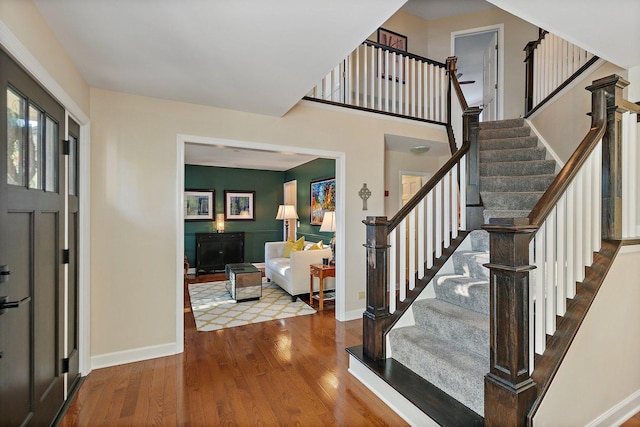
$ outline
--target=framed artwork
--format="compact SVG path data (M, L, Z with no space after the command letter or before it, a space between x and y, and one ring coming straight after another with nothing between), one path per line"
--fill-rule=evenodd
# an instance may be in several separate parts
M212 221L214 217L214 200L215 190L184 190L184 219L192 221L195 220L203 220Z
M255 198L255 191L238 191L224 190L225 204L225 220L255 220L254 206Z
M321 225L323 217L325 211L335 211L335 178L328 178L326 179L310 181L310 197L311 201L310 210L310 225Z
M377 35L379 45L380 44L402 52L407 52L407 37L405 36L383 28L378 28ZM395 59L396 67L396 74L398 74L404 57L403 55L396 55ZM383 78L385 77L385 68L386 59L383 53L381 68L379 75ZM403 66L402 71L402 83L405 83L406 79L406 71ZM400 81L400 75L395 75L395 81ZM388 73L391 74L391 68Z

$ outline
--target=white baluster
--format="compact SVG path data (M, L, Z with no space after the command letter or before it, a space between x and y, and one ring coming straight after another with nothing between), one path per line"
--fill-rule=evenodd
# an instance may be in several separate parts
M466 155L461 158L459 170L460 170L460 204L459 202L460 210L460 229L467 230L466 219L466 163L467 159Z
M417 208L418 214L417 222L418 230L417 245L418 253L417 257L418 261L418 277L423 278L425 274L425 269L424 269L426 257L425 254L425 250L426 240L429 236L425 235L425 200L424 198L420 200Z
M456 239L458 237L459 223L459 217L458 213L459 209L459 204L458 175L459 163L456 163L452 169L451 176L452 176L451 201L452 201L451 208L451 225L452 239Z
M443 233L442 224L443 220L442 215L443 210L442 205L443 205L442 196L442 185L441 181L436 184L434 192L435 202L435 234L436 238L435 243L435 257L438 258L442 256L442 251Z
M545 276L546 278L545 261L546 257L545 252L545 239L546 235L544 222L535 236L535 257L536 261L535 280L535 332L536 336L535 341L535 352L542 355L546 347L545 318L546 320L545 285Z
M426 238L427 251L426 256L426 260L427 268L430 269L433 267L434 258L433 260L434 248L434 209L433 194L434 190L429 191L426 197L426 218L427 222L426 225L427 229Z
M593 165L594 171L592 181L593 186L592 203L593 226L591 250L592 249L590 266L593 262L593 252L598 252L601 248L601 239L602 241L601 227L602 181L602 144L600 140L594 150L593 155Z
M409 215L409 231L408 235L409 257L409 265L408 269L409 279L409 289L412 290L415 288L415 274L417 269L416 266L416 235L417 237L416 228L416 212L414 208Z
M363 58L362 62L363 74L363 84L362 103L363 107L368 108L368 103L367 99L368 95L368 54L369 46L365 45L363 51Z
M451 195L451 171L449 171L443 179L443 242L444 248L448 248L450 246L451 242L450 238L451 234L450 235L451 201L450 199Z
M418 96L417 105L417 113L413 116L418 118L422 117L422 108L424 96L423 87L423 68L422 63L417 63L417 98Z
M390 81L391 89L391 112L397 113L397 98L396 94L397 90L397 56L395 52L391 52L391 74L390 78L387 78L387 81Z
M405 217L401 222L398 227L400 228L399 233L399 240L398 244L399 252L399 264L398 262L399 276L400 298L403 302L406 296L406 287L407 279L406 281L407 265L407 227L408 225Z
M412 58L410 61L411 77L410 81L411 93L411 111L410 115L413 117L416 117L416 101L417 103L416 94L417 90L419 90L416 85L416 60Z
M545 228L546 234L545 241L546 245L545 252L545 269L546 275L545 279L546 291L546 306L545 310L546 318L545 322L546 326L546 333L551 335L555 332L556 326L556 292L555 288L556 282L555 268L556 260L556 210L554 207L545 222Z
M575 252L575 235L576 231L574 218L575 216L575 206L574 185L571 183L567 189L566 200L566 216L569 220L566 226L566 257L567 269L566 267L567 298L574 298L576 290L575 268L574 264L575 260L574 250Z
M592 186L593 168L593 152L587 159L583 168L584 173L582 174L583 180L583 197L584 225L583 250L583 258L584 266L588 266L592 264L593 255L592 238L593 229L592 208L592 202L591 204L593 188Z
M390 292L389 301L390 313L395 312L396 308L396 290L398 289L397 272L397 232L396 234L397 227L389 232L389 238L388 242L389 246L388 252L389 256L389 294Z
M583 170L579 171L574 179L574 197L575 197L574 201L576 209L575 216L575 231L574 236L575 242L574 246L575 250L574 273L575 282L581 282L584 278L584 271L583 242L584 224L583 220L584 216L584 210L582 202L583 192L583 181L582 176Z
M379 75L377 79L378 85L377 95L378 99L378 109L383 112L383 108L382 104L383 100L382 91L382 84L383 78L382 76L383 72L379 72ZM379 48L378 49L378 55L377 70L383 70L383 50Z
M556 207L557 216L556 243L557 254L556 255L557 262L556 267L556 279L557 283L556 288L557 293L556 304L556 310L557 314L563 316L566 311L567 280L566 267L566 225L567 221L566 210L566 193L561 196L561 197Z

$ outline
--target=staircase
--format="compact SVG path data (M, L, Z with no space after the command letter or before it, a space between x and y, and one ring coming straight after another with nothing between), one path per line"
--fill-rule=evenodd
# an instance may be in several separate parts
M489 262L489 234L481 229L471 233L432 282L433 298L419 299L412 306L414 325L395 328L388 334L392 357L479 415L484 416L484 377L490 370L489 291L489 270L483 265ZM479 135L480 163L480 193L485 207L484 220L500 217L526 217L555 177L556 161L546 159L546 149L538 147L538 140L521 118L508 120L481 123Z
M480 193L485 209L483 222L488 223L490 218L506 217L510 218L527 216L555 177L556 165L555 160L546 160L546 149L538 146L538 136L531 136L531 131L522 118L480 123L479 139L480 161Z

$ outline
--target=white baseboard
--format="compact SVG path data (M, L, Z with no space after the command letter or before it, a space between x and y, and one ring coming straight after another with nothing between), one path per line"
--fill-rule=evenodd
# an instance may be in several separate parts
M590 427L619 426L640 411L640 390L638 390L591 422L585 427Z
M357 319L362 319L364 309L356 309L358 310L353 310L346 312L345 313L345 317L344 321L356 320Z
M351 355L349 357L349 372L362 383L395 412L408 423L413 426L429 427L434 426L439 426L436 422L425 414L403 396L395 390L359 361Z
M97 369L145 360L177 354L178 353L176 343L169 343L159 345L139 348L135 349L116 352L93 356L91 358L91 369Z

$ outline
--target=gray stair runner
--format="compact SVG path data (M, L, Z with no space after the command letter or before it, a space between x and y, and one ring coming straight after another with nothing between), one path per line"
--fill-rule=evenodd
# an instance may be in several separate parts
M412 306L415 325L392 330L389 335L391 345L392 357L480 415L484 415L484 377L489 371L489 270L482 265L489 262L489 239L487 231L478 230L470 232L471 250L455 252L452 258L455 273L438 275L433 280L436 298L418 300Z
M411 306L415 325L393 329L389 334L392 357L480 415L484 416L484 377L489 371L489 270L482 265L489 262L489 235L484 229L470 232L471 250L458 250L452 255L453 273L437 275L431 284L434 288L435 298L418 300ZM480 189L485 211L485 222L494 217L525 217L555 178L556 162L546 159L546 149L537 147L538 142L522 119L480 123Z
M485 210L484 219L486 224L491 218L506 217L526 217L555 177L556 164L555 160L546 160L546 149L538 146L537 136L531 136L531 131L522 118L506 120L480 123L479 139L480 159L480 193Z

